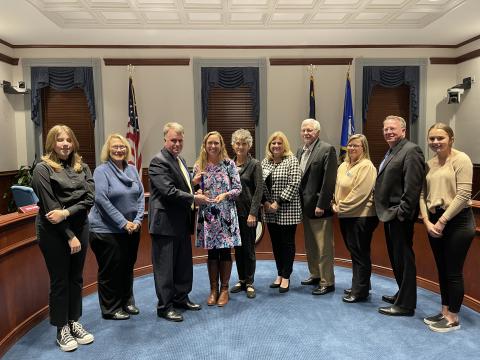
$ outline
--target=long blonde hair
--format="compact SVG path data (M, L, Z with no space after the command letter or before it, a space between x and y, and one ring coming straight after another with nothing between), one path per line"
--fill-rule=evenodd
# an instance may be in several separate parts
M220 141L221 150L220 148L219 160L221 161L229 158L228 155L222 135L219 132L215 131L211 131L204 136L200 150L200 152L199 156L196 161L196 165L198 165L200 171L204 171L206 167L208 160L208 158L206 150L206 145L207 141L210 136L218 136L218 137Z
M63 168L56 152L55 151L55 147L58 135L62 132L66 132L67 136L71 138L72 142L72 152L67 160L70 166L77 172L81 172L83 167L82 157L78 154L79 144L77 139L71 128L63 124L59 124L52 127L49 131L46 138L45 145L45 155L41 159L51 167L54 171L59 172Z
M271 144L273 140L278 138L278 139L282 140L284 151L281 157L285 157L293 155L293 154L290 148L290 145L286 136L283 132L279 131L275 131L277 132L272 133L269 138L267 143L265 152L266 154L266 158L271 161L273 160L273 155L270 149Z

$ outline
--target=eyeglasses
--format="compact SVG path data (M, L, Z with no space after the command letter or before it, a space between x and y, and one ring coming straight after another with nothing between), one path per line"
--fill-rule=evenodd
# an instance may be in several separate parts
M115 145L111 146L111 149L116 150L125 150L126 148L126 146L122 145Z
M348 143L347 148L357 148L362 147L362 145L354 144L349 144Z

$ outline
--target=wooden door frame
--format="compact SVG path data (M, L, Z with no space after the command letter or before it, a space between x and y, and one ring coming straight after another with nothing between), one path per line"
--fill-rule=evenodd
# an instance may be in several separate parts
M257 67L259 70L259 90L260 110L258 122L256 125L255 137L254 142L256 155L258 159L263 159L265 155L265 144L268 137L267 130L267 83L266 72L267 58L245 59L220 59L198 58L193 58L194 94L195 130L195 137L196 149L200 149L202 143L203 137L207 132L207 123L202 123L201 74L201 67Z
M96 162L97 166L101 163L100 158L101 150L105 140L104 131L103 98L102 90L101 63L101 58L74 59L54 58L28 59L22 59L23 75L27 88L31 88L31 67L92 67L93 73L95 99L96 119L94 128L95 150ZM27 158L28 164L32 163L36 154L39 159L43 154L43 142L42 127L35 125L31 119L31 106L29 102L25 108L27 110L25 116L26 139L27 149Z
M408 124L410 135L410 140L418 144L425 154L427 149L426 138L426 106L427 84L427 72L428 58L420 58L416 59L408 58L394 58L390 59L368 58L362 58L360 59L355 59L354 67L355 71L355 113L354 115L356 132L360 133L363 131L362 108L363 84L363 66L418 66L420 76L419 91L419 114L417 122L413 124Z

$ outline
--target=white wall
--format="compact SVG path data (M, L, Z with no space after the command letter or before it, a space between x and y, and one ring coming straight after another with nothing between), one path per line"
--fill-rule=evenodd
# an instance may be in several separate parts
M456 113L455 130L455 146L459 149L467 153L471 158L473 163L480 163L480 58L476 58L462 63L457 66L457 74L456 83L461 84L464 77L476 77L476 82L472 86L470 90L466 90L462 96L460 104L456 105L457 109Z
M175 121L181 123L186 128L184 150L183 155L192 162L196 155L195 140L193 129L195 128L193 106L193 84L192 67L180 66L168 66L158 67L148 66L146 67L136 67L134 73L134 82L140 125L143 163L143 167L147 167L151 159L163 146L163 126L168 122ZM125 133L127 124L128 86L128 72L125 66L109 66L102 69L105 130L106 135L113 132Z
M268 73L268 134L281 129L288 138L293 151L301 145L300 130L301 122L309 116L309 74L305 66L270 66ZM343 110L344 93L346 74L348 66L335 66L318 66L314 73L316 108L316 117L322 125L321 138L333 145L338 146L340 138Z
M424 123L424 130L423 132L426 143L427 132L430 126L436 122L442 122L450 125L455 130L456 111L457 107L451 104L447 104L447 89L455 85L457 80L456 69L456 65L429 65L427 72L427 84L428 82L426 105L427 114ZM434 155L425 145L425 158L427 159Z
M189 164L193 164L197 153L194 134L194 112L193 67L192 63L188 66L152 66L136 67L134 78L142 138L144 166L148 166L150 159L163 145L162 126L169 121L180 121L186 128L184 154ZM113 57L122 58L216 58L220 59L261 58L343 57L364 58L398 58L421 59L440 56L449 57L458 56L458 49L235 49L200 49L67 49L15 49L8 55L23 58L95 58ZM309 76L306 66L267 66L267 134L279 129L285 132L293 149L300 145L299 128L301 121L308 116L308 96ZM426 118L420 120L424 130L430 124L438 120L448 121L453 125L470 118L469 128L478 117L480 103L479 94L472 89L458 109L444 104L446 89L457 83L461 72L471 73L480 68L479 60L474 60L458 65L427 65ZM322 138L338 147L341 129L345 80L347 65L318 66L315 75L317 117L322 125ZM95 89L103 93L105 135L111 132L125 133L127 120L128 71L124 66L102 66L102 89ZM11 157L0 160L0 171L11 170L27 162L26 145L31 139L26 134L29 121L29 111L19 103L16 109L11 102L0 101L0 113L8 113L7 119L13 124L13 116L18 124L16 133L0 133L0 152L17 149L18 160ZM478 141L472 138L478 127L461 131L457 125L457 144L471 154L470 147L478 153ZM0 63L0 72L7 72L18 81L22 76L21 64L8 72L10 65ZM352 91L355 89L353 67L351 73ZM262 139L262 148L267 139Z
M17 169L16 144L17 144L15 128L15 111L19 109L23 108L23 95L6 94L3 92L3 88L0 88L0 153L2 154L0 157L0 171L14 170ZM11 82L13 82L13 66L0 61L0 83L4 80Z

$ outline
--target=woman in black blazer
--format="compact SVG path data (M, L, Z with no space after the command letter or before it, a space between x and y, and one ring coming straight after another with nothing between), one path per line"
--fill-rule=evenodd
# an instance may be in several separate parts
M237 293L243 290L246 291L248 298L256 298L255 290L253 285L256 262L255 249L256 228L263 191L262 169L259 161L251 157L249 153L253 140L249 131L244 129L238 129L232 135L232 146L235 152L234 160L239 172L242 188L242 192L236 200L236 205L239 223L242 246L235 246L235 257L239 282L231 288L230 293Z

